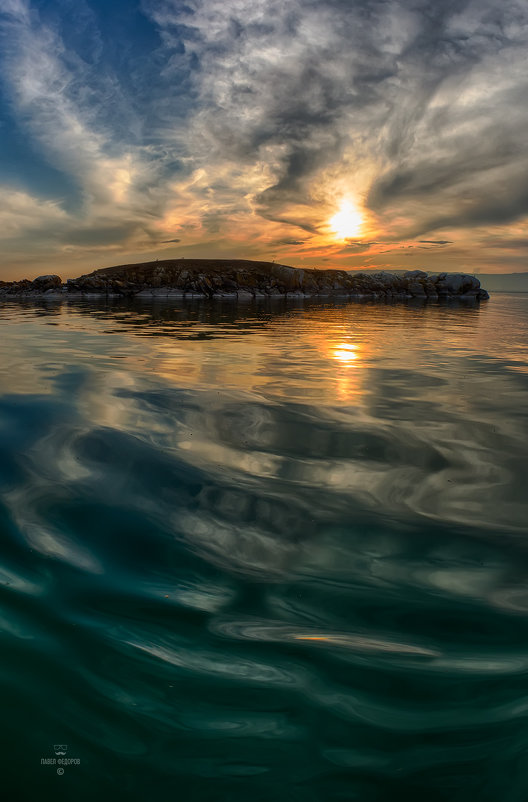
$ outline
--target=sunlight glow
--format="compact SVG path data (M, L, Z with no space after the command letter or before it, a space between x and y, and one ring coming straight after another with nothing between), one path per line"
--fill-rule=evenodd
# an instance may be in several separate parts
M338 238L343 239L360 236L363 224L363 217L354 204L348 200L344 200L341 204L340 210L330 219L329 223Z
M333 358L342 363L346 364L352 362L358 358L358 354L356 352L358 346L346 343L345 344L341 344L334 349L332 353Z

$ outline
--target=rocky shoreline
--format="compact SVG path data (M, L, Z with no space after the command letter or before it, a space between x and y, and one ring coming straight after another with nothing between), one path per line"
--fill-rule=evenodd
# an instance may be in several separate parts
M418 269L399 274L382 271L376 272L352 272L341 270L302 269L273 263L242 260L179 259L159 261L104 268L65 282L58 275L44 275L34 279L0 283L0 298L114 298L132 297L149 299L186 298L233 299L246 301L271 298L342 297L403 301L413 299L431 302L454 299L476 302L489 299L489 295L476 277L461 273L427 273Z

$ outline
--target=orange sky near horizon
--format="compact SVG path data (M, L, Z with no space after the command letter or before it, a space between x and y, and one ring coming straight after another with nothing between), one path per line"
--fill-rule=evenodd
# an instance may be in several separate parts
M115 244L82 247L65 245L53 253L24 251L23 255L3 256L2 280L17 280L23 277L33 278L45 272L54 272L66 279L107 266L160 259L185 258L251 259L278 262L298 267L359 270L392 270L421 269L432 272L442 270L475 273L507 273L524 272L525 262L514 259L497 263L497 258L508 252L508 240L520 240L527 225L524 221L507 226L435 231L433 239L409 238L395 241L391 235L391 221L377 216L349 193L330 203L316 205L304 210L311 231L297 228L299 239L292 237L292 226L278 221L269 221L250 213L226 224L221 236L205 231L201 221L209 209L172 209L153 225L161 238L185 229L184 242L139 242L131 249ZM397 226L407 223L400 219ZM186 212L189 219L184 223Z

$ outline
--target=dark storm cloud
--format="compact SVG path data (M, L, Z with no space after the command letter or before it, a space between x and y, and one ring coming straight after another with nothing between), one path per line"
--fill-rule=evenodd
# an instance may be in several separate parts
M444 240L419 240L420 243L422 243L439 246L443 246L449 244L453 244L452 241Z

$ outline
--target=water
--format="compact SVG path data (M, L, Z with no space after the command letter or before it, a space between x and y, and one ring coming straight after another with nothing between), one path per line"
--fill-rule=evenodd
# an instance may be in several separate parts
M0 308L0 511L1 737L3 797L10 800L304 800L466 800L524 802L528 797L528 625L526 476L528 447L528 296L498 295L479 308L323 303L264 306L97 304L9 304ZM56 750L79 762L62 769Z

